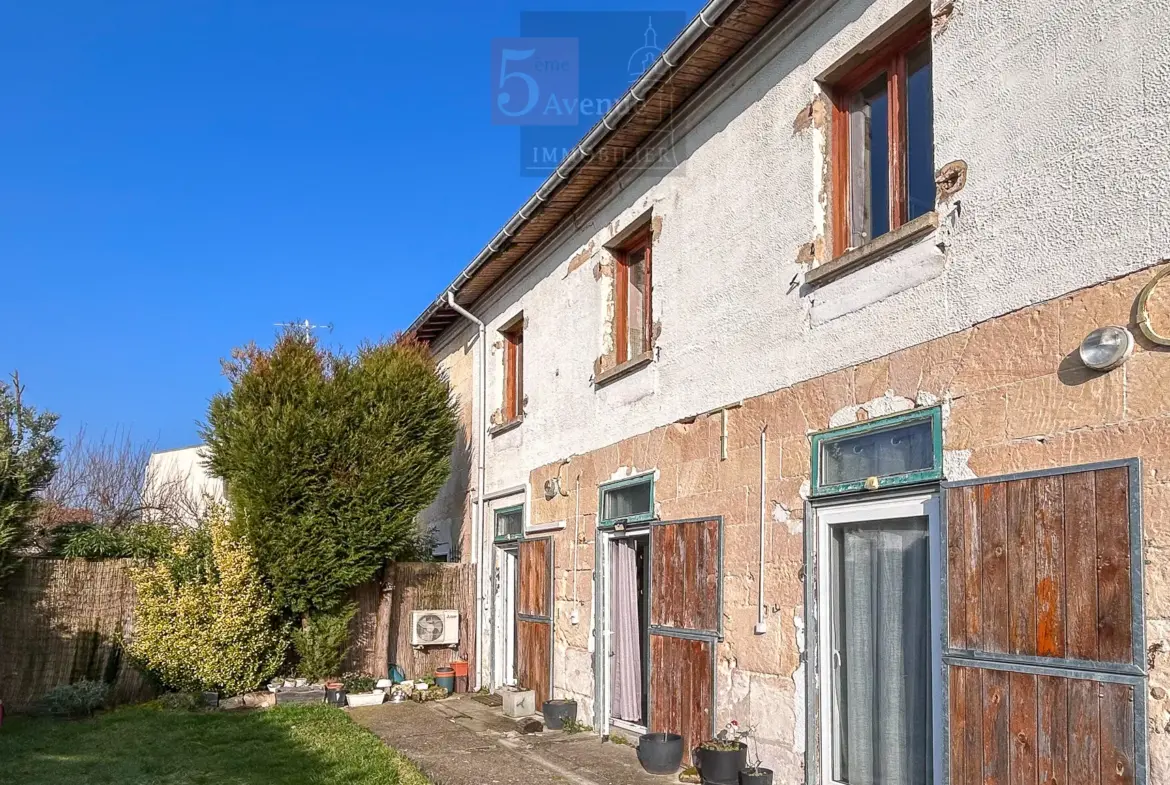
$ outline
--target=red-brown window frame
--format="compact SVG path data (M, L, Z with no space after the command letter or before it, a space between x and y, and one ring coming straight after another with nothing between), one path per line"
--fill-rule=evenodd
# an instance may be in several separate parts
M504 340L504 364L505 368L503 414L506 422L517 419L522 415L524 390L523 389L523 320L519 319L514 325L501 330Z
M642 311L643 325L642 333L643 339L639 354L649 351L652 345L652 237L648 228L639 232L624 243L616 253L615 278L615 333L616 363L619 365L631 359L628 340L629 300L629 258L632 253L645 249L643 268L643 307Z
M908 212L908 188L906 172L906 108L907 54L930 36L929 20L915 23L892 36L861 64L836 81L830 93L833 105L831 133L833 219L833 245L835 255L839 256L850 248L852 236L850 220L850 184L852 172L850 157L850 102L853 96L883 71L887 73L889 164L889 232L906 224Z

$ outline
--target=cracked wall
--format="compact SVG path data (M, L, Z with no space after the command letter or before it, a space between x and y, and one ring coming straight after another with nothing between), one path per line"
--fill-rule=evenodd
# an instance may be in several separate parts
M559 473L570 490L580 477L581 521L575 521L575 497L532 498L530 524L564 526L556 534L557 692L578 698L585 718L593 718L592 634L593 565L599 484L645 471L656 471L655 501L662 520L721 515L724 519L724 640L717 649L717 725L732 719L759 727L761 751L781 782L799 775L804 749L803 505L809 494L810 433L936 403L943 407L945 473L950 480L1141 456L1147 563L1146 585L1150 643L1170 652L1170 557L1170 485L1170 351L1139 339L1134 356L1120 368L1105 374L1091 372L1071 360L1082 338L1101 324L1133 325L1132 306L1141 288L1159 268L1153 268L976 325L969 329L744 401L728 411L728 459L720 460L720 412L692 417L534 470L528 480L533 489ZM1170 774L1170 656L1160 655L1152 675L1150 746L1154 771ZM768 426L764 493L766 518L765 635L755 634L759 546L759 434ZM1170 295L1154 305L1170 321ZM578 583L578 602L571 601L574 574ZM572 609L577 608L579 624L570 623Z

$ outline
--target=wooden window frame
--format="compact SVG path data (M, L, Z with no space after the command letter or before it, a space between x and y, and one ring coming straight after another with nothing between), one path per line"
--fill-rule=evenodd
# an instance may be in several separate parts
M889 209L889 232L893 232L908 222L908 211L906 90L907 86L907 55L931 35L929 20L917 22L893 35L862 63L836 82L829 91L833 106L831 130L833 247L835 256L840 256L852 249L851 200L851 184L854 174L850 153L850 100L884 70L887 76L888 115ZM868 237L863 245L875 241L877 237Z
M651 350L653 344L652 331L652 237L648 226L628 239L615 253L615 323L614 334L617 366ZM634 252L645 248L644 268L643 315L643 341L639 351L631 355L628 338L630 304L629 299L629 256Z
M504 338L504 382L503 413L506 424L522 418L524 401L523 368L523 337L524 329L522 316L500 331Z

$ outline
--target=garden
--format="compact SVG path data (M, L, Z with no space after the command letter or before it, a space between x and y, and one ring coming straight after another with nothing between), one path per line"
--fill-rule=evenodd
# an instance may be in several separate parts
M58 785L62 783L133 785L164 783L168 785L299 785L309 782L319 785L423 785L429 781L403 756L383 745L374 735L352 723L343 711L322 706L277 707L266 711L242 712L189 711L152 704L117 709L86 720L66 722L25 716L6 722L0 734L0 781L33 785Z
M243 347L223 364L230 388L212 399L202 429L209 471L227 487L226 503L181 499L146 482L129 449L86 448L64 460L55 415L32 408L18 376L0 386L0 589L31 560L46 558L125 562L133 586L133 620L119 636L109 668L78 668L18 716L5 718L0 728L0 779L17 782L413 783L426 781L410 764L324 701L326 687L336 706L343 691L372 693L377 680L388 676L384 653L362 672L343 672L354 628L356 588L391 580L395 563L429 559L430 542L414 521L447 479L456 426L455 403L424 346L406 338L365 345L353 353L330 351L301 330L280 333L271 348ZM146 679L157 698L145 704L117 707L123 661ZM37 633L60 625L48 618L36 620Z

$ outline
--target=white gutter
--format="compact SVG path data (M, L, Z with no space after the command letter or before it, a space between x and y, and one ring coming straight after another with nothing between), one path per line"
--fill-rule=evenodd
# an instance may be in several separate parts
M642 103L652 90L668 79L682 61L684 55L708 29L715 27L719 19L737 0L711 0L688 24L639 79L584 137L522 207L509 219L495 236L476 256L448 287L445 303L454 306L453 295L528 222L533 213L557 191L575 169L587 160L620 126L637 104ZM427 308L407 330L413 332L424 323L439 306L437 301ZM472 318L465 310L462 315Z
M486 442L488 435L488 420L486 404L486 388L487 348L485 323L455 302L453 290L446 293L446 303L457 313L474 323L478 329L479 357L477 407L480 427L476 435L478 446L477 468L478 474L475 508L472 522L471 543L471 560L476 566L476 663L475 690L480 689L483 670L483 639L481 620L484 597L484 571L480 556L483 541L486 467Z

